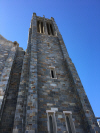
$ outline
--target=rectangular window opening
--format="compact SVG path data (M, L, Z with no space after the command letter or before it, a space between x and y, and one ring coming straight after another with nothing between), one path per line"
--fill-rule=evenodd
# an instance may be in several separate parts
M47 31L50 36L49 24L47 22L46 26L47 24Z
M51 75L53 79L54 77L54 72L55 71L51 70Z
M43 33L43 22L41 22L41 33Z
M37 21L37 32L40 32L39 23L39 21Z
M50 26L51 34L54 35L52 25L50 23Z
M44 29L43 22L39 20L37 22L37 32L42 33L44 33Z
M50 77L56 79L57 79L55 67L53 66L49 66L50 70Z
M56 74L55 67L50 67L50 72L51 78L57 79Z

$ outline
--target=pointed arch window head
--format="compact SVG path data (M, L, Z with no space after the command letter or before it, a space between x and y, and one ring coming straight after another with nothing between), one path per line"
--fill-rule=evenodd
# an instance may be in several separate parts
M70 111L63 111L63 112L65 116L66 129L68 133L76 133L75 128L72 117L72 112Z
M48 133L57 133L57 128L56 119L55 115L56 111L48 110L46 110L47 116L47 123L48 129Z
M43 21L38 20L37 23L37 32L42 33L44 33L44 28Z

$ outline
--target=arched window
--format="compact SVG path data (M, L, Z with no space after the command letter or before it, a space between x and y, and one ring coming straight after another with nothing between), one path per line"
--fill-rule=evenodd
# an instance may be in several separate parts
M57 133L57 127L55 114L57 110L58 112L58 108L55 108L55 110L46 110L47 116L47 121L48 133ZM53 109L53 108L52 107L52 109Z
M69 122L69 117L67 115L66 118L68 129L69 133L72 133L71 129L70 120Z
M53 125L52 116L50 114L49 119L50 129L50 133L54 133L53 130Z
M65 120L67 133L76 133L75 127L74 124L72 117L72 112L70 111L63 111L63 112L65 115Z

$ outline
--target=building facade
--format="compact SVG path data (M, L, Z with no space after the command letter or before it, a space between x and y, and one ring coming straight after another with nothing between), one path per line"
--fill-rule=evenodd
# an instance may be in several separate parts
M100 133L100 129L98 125L94 114L77 72L75 67L70 58L67 51L61 35L55 22L54 18L48 19L44 17L40 17L33 13L31 24L29 31L28 44L26 52L21 48L19 46L17 42L12 42L7 40L1 36L0 37L0 98L0 133Z
M99 128L100 126L100 119L98 122Z

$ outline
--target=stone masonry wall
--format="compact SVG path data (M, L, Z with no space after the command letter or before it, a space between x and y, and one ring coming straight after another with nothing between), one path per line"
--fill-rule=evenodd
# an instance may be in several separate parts
M0 119L1 119L4 106L6 98L6 94L8 90L9 86L10 77L11 71L15 57L16 57L16 53L18 45L17 43L16 46L13 44L13 42L7 40L0 35L0 58L1 56L0 61Z
M72 82L73 80L75 90L78 96L79 105L81 108L80 112L81 116L82 120L83 118L85 128L87 131L88 132L93 133L97 132L98 133L100 132L100 128L98 127L96 119L90 104L86 94L83 87L80 79L77 73L76 69L69 56L67 51L63 40L61 35L55 22L53 18L51 18L53 22L53 24L55 28L56 34L57 32L58 39L60 43L61 48L65 63L68 68L69 73L70 75L70 79L72 79Z
M72 111L72 116L75 126L76 132L79 133L86 133L85 129L84 131L84 126L81 119L80 111L80 107L78 106L78 102L77 97L78 97L76 93L69 77L69 72L67 68L66 67L63 56L61 50L59 42L57 37L38 34L37 36L38 54L38 97L38 133L48 132L47 125L47 115L46 110L52 110L52 108L57 108L58 110L55 115L56 115L57 131L57 133L61 133L65 131L66 133L65 119L65 115L64 117L63 111ZM52 79L50 73L50 66L55 68L57 79Z
M23 62L21 76L19 88L17 101L15 114L14 123L13 129L13 133L23 133L25 132L25 128L26 112L27 96L28 89L29 77L29 55L26 53L24 57Z
M13 62L13 65L11 69L10 77L9 81L9 85L7 89L5 94L6 96L5 102L2 114L2 118L0 122L0 133L12 133L13 126L15 113L17 98L19 88L20 78L22 66L23 62L24 52L22 48L18 48L17 52L16 57Z

